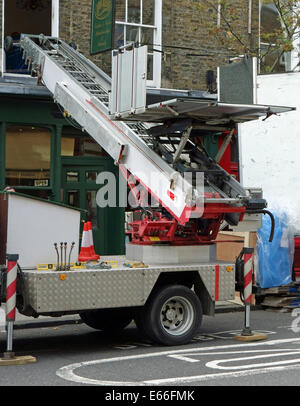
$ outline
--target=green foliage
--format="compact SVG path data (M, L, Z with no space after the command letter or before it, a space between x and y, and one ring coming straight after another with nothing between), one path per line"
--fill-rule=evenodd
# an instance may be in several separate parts
M258 58L262 72L273 72L277 70L280 57L286 52L291 52L294 48L293 42L299 40L300 34L300 0L262 0L262 4L271 6L277 13L273 13L273 25L267 23L266 26L260 25L258 19L258 7L255 14L252 10L251 30L248 30L248 1L245 0L240 8L234 0L201 0L196 5L201 15L201 19L200 23L207 29L208 35L215 37L217 43L228 52L229 56L236 56L242 54L247 54ZM259 35L261 43L265 43L263 47L259 48ZM251 2L257 5L258 1Z

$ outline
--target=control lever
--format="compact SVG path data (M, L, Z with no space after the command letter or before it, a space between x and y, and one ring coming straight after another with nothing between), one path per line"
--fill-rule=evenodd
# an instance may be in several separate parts
M59 271L60 270L60 266L59 261L60 261L58 247L57 248L57 243L54 243L54 245L57 255L57 264L56 271Z

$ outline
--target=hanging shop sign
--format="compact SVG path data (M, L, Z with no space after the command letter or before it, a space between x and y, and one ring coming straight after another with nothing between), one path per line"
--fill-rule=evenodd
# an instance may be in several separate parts
M94 54L114 49L113 48L114 21L114 7L115 0L93 0L92 7L91 39L91 54Z

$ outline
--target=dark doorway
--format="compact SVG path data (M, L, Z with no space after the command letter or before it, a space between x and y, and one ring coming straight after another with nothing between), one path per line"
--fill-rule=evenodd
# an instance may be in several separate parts
M45 35L51 35L51 22L52 0L5 0L4 32L4 37L23 33L26 34L34 34L38 35L42 33Z

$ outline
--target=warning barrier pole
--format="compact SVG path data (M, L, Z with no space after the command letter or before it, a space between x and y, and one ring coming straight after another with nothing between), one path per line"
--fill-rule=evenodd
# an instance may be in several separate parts
M244 328L241 334L248 336L253 334L250 327L250 312L251 302L252 290L253 268L253 258L254 248L245 248L244 251L244 290L243 288L244 294L245 315Z
M254 254L254 248L243 248L243 249L240 255L243 256L243 280L244 314L244 326L240 334L236 335L234 338L241 341L255 341L268 339L266 333L252 331L250 327L250 313L252 293L253 270L254 264L253 258Z
M20 257L16 254L7 254L7 277L6 300L6 310L7 332L7 350L4 354L4 358L13 358L15 354L13 352L13 326L15 321L16 309L16 298L17 276L17 262Z
M17 272L18 266L17 262L20 257L16 254L7 254L7 273L6 296L6 313L7 335L7 345L6 352L3 353L3 358L0 358L0 366L17 365L22 365L36 362L36 358L28 355L26 356L19 356L17 357L13 351L13 328L16 316L16 302L17 280Z

